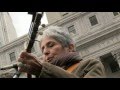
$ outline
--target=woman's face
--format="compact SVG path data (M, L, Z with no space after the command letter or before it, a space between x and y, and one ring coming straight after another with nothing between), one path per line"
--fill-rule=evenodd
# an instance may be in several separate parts
M50 62L50 61L54 59L52 58L54 58L60 54L65 53L63 52L68 52L69 50L70 49L66 47L62 47L62 46L59 42L54 39L50 37L45 37L42 41L40 47L42 51L44 60L48 62Z

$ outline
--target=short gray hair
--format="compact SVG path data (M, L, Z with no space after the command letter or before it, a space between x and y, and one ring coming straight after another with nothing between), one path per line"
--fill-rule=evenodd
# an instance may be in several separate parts
M63 47L67 47L71 44L73 44L75 47L75 44L73 40L68 33L66 33L65 29L62 27L55 26L51 26L49 27L45 30L43 32L42 39L41 37L40 44L41 44L43 38L47 37L45 36L50 37L54 39L60 43Z

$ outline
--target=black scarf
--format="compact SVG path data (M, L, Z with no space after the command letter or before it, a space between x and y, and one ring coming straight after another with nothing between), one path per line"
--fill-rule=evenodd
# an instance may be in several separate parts
M61 67L66 70L67 69L72 65L77 63L81 61L82 60L79 54L80 53L74 52L70 52L66 53L63 53L58 56L51 61L50 63L57 66Z

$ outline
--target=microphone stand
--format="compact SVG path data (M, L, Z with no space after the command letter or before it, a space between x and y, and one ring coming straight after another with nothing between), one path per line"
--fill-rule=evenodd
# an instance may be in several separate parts
M16 72L13 77L14 78L19 78L20 74L22 74L18 71L18 67L19 66L15 67Z
M23 64L19 62L19 63L14 64L10 65L0 68L0 70L6 70L14 68L16 71L16 72L13 77L14 78L18 78L19 77L21 73L18 71L18 67L22 67L23 65Z

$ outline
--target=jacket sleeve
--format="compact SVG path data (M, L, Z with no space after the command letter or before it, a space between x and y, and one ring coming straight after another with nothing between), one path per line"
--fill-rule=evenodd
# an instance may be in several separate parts
M93 59L89 60L85 60L81 61L78 67L71 73L68 72L61 68L56 66L49 63L44 63L42 64L43 66L39 77L42 78L102 78L106 77L105 74L105 70L103 64L102 65L101 61Z
M78 72L80 77L85 78L105 78L106 77L105 70L105 69L101 61L95 59L91 59L89 60L81 61L81 62L78 68Z
M66 71L63 69L57 66L53 65L49 63L43 63L42 66L43 66L40 74L39 78L77 78L79 77L75 75Z

